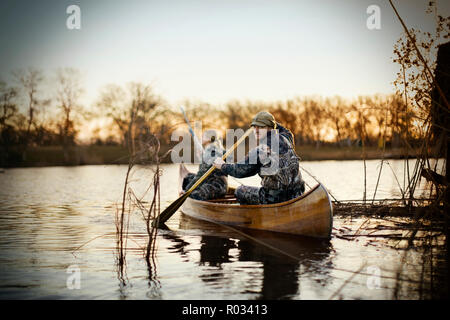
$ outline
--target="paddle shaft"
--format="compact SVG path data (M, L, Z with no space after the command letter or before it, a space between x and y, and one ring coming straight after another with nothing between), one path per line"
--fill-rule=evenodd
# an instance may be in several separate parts
M194 142L197 146L198 150L202 153L203 151L203 147L201 143L195 133L192 127L191 126L184 109L183 106L180 106L180 109L188 126L189 131L191 134L194 140Z
M226 158L235 150L237 146L241 144L245 139L252 131L253 128L249 128L245 133L230 149L226 151L222 158L225 161ZM199 179L197 181L186 193L190 193L208 177L216 168L212 165L210 169Z
M195 134L195 133L191 126L188 118L183 107L184 106L180 106L180 109L188 126L190 134L191 134L193 138L195 143L199 144L200 143L196 135ZM238 183L242 185L242 183L233 177L231 175L230 177ZM203 153L203 146L200 144L200 148L202 153Z
M155 221L159 226L165 223L176 211L184 202L189 195L213 172L216 168L212 165L210 169L201 177L196 181L192 187L188 190L180 197L170 205L157 217ZM226 152L222 157L224 161L245 139L253 130L253 128L249 128L244 134L243 136L239 138L237 142L229 149Z

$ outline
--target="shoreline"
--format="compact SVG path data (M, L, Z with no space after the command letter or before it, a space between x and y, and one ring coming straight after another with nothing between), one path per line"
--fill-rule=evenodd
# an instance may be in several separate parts
M128 164L128 153L127 149L121 146L111 146L81 145L68 148L68 161L65 160L63 146L31 147L27 150L24 161L18 147L14 147L7 151L1 150L0 168L46 167L51 166L68 166L99 165ZM404 148L389 148L384 151L374 147L365 148L365 156L364 158L361 147L309 146L297 146L296 150L302 162L315 161L369 160L394 159L405 159ZM408 155L408 159L413 159L417 158L418 151ZM170 148L165 146L160 153L163 154ZM172 163L169 156L163 163Z

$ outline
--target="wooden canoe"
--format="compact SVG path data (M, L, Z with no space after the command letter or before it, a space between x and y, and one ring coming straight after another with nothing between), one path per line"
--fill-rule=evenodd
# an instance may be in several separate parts
M228 194L222 199L203 201L187 198L181 208L182 213L194 218L235 227L263 230L321 238L328 238L331 236L333 216L333 207L328 192L322 184L318 184L300 197L276 204L260 205L240 205L234 196L234 188L229 188ZM180 187L183 179L189 171L181 163L180 168Z

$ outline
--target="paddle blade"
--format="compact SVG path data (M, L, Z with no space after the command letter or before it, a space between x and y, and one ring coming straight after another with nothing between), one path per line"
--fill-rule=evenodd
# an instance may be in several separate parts
M167 220L173 215L184 202L190 194L190 192L186 193L181 196L164 210L157 218L153 221L152 226L162 227Z

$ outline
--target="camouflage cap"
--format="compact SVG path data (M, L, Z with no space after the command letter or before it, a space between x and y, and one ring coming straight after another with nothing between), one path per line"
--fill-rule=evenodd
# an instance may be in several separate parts
M276 128L276 122L274 116L268 112L264 111L261 111L254 117L252 121L251 126L266 127Z

